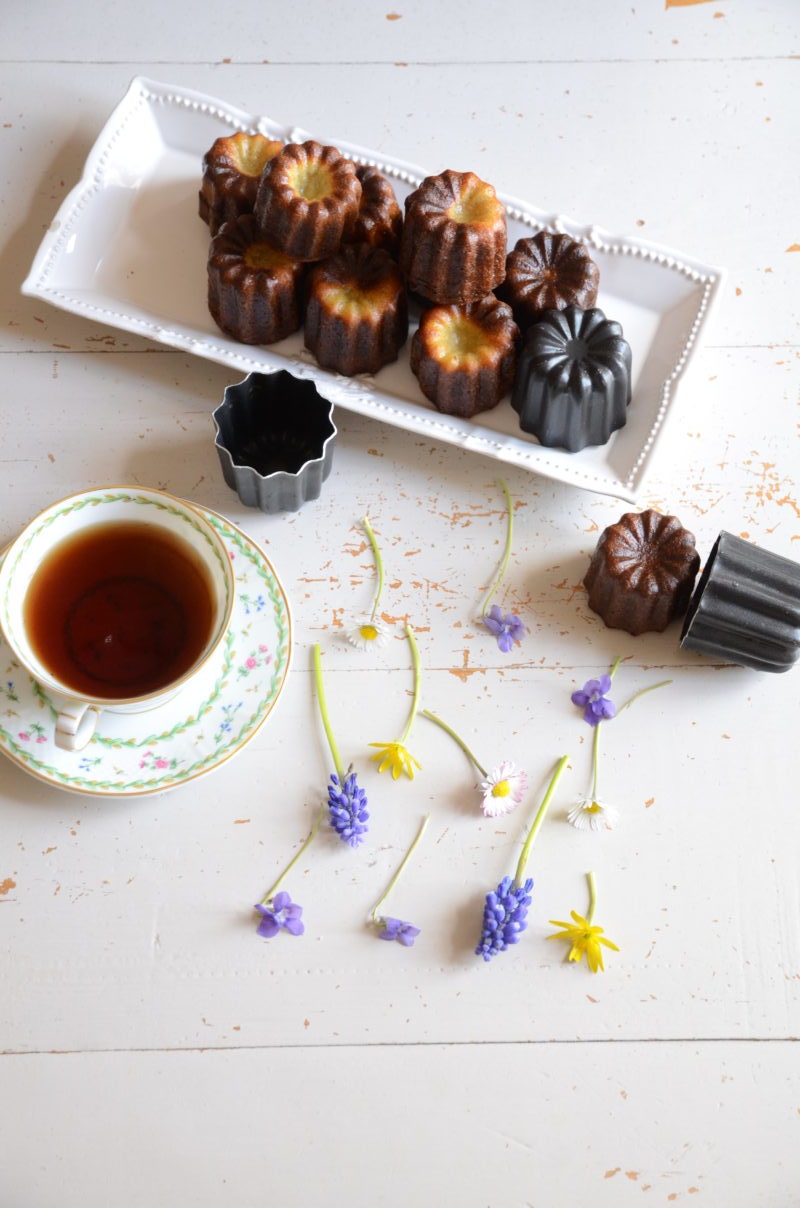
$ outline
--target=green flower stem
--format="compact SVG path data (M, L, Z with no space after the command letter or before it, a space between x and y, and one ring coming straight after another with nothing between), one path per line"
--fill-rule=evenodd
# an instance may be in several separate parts
M430 819L430 814L424 816L415 837L381 897L376 902L370 914L371 921L376 925L380 925L378 911L389 896L399 880L406 866L422 838Z
M644 695L661 687L671 685L674 681L670 679L649 686L642 689L636 693L618 710L617 715L632 705L638 699Z
M591 925L594 917L596 904L596 885L594 872L590 871L587 875L587 879L589 890L590 899L587 917L587 922Z
M421 672L419 651L411 624L406 624L406 633L411 651L414 675L414 691L412 703L407 723L402 735L398 741L400 745L404 745L410 732L418 710L421 682Z
M514 884L518 886L522 883L529 855L534 842L542 823L557 785L569 759L569 755L563 755L555 769L544 797L531 827L520 855L515 874Z
M601 725L603 723L598 723L594 728L593 743L592 766L593 771L592 792L592 799L596 801L598 793L598 768L599 740Z
M596 801L598 792L598 766L600 731L604 721L600 721L594 728L592 751L592 798ZM624 705L620 707L615 716L620 714L642 696L661 687L671 684L673 680L665 680L642 689L633 695ZM621 658L617 656L609 671L609 678L613 678L621 662Z
M272 886L261 900L261 905L268 905L277 892L286 877L305 852L315 837L319 829L326 810L323 806L315 820L308 835L299 849Z
M322 677L320 650L320 646L317 642L313 648L313 667L318 700L321 717L339 781L340 785L343 784L345 778L340 757L331 728L326 702Z
M430 710L424 709L420 713L436 724L452 738L461 748L483 777L488 775L487 771L479 761L467 744L459 735L440 718Z
M482 617L487 615L491 602L503 579L506 571L511 552L513 531L513 505L508 486L504 480L499 480L499 484L502 488L506 499L507 519L507 530L505 548L499 570L484 602L481 613Z
M382 559L374 532L366 515L362 520L362 526L369 540L374 557L378 582L372 610L370 616L370 620L374 622L379 605L383 589L384 581L384 571Z

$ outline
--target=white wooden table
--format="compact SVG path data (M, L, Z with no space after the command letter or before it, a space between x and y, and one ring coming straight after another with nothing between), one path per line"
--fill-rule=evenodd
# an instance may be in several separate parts
M0 984L0 1208L125 1205L536 1205L708 1204L710 1208L783 1208L800 1203L800 909L796 720L800 672L770 677L680 653L676 629L636 639L605 629L587 607L580 581L599 532L627 509L621 503L513 470L504 475L518 504L512 562L499 599L530 626L525 643L505 657L474 622L505 537L496 463L339 410L335 468L320 500L295 514L270 518L241 506L220 475L209 414L236 373L20 297L18 290L47 226L131 76L142 73L433 167L468 169L538 206L671 246L729 271L721 300L681 390L640 503L677 514L707 553L721 528L800 559L798 420L798 12L793 0L479 5L474 0L372 4L125 5L122 12L45 1L4 7L0 101L3 543L47 503L90 485L126 481L158 486L222 512L266 549L291 599L295 644L287 690L265 728L228 766L167 796L115 803L49 789L6 760L0 769ZM321 642L339 746L360 772L373 811L369 840L357 853L321 838L292 882L309 926L303 939L258 940L251 908L305 834L331 768L311 689L310 648ZM423 699L491 759L512 758L528 769L533 787L517 814L492 822L476 812L467 761L423 719L410 745L424 767L413 784L376 775L366 743L394 736L411 698L404 620L416 626L423 662ZM674 681L608 728L601 765L605 792L623 811L620 828L594 836L566 825L566 807L585 788L591 736L568 696L622 654L619 698L667 675ZM542 783L562 750L572 762L533 855L534 900L524 941L487 966L473 956L484 893L513 868ZM585 909L587 870L598 874L598 920L620 947L601 976L565 962L547 920ZM370 604L374 570L358 521L368 512L384 551L392 641L373 657L355 654L342 637L350 619ZM432 826L389 906L423 928L414 948L376 943L363 921L426 811Z

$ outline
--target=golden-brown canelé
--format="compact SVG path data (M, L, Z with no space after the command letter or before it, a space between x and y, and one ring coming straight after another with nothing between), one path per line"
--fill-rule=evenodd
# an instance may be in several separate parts
M651 509L643 512L623 514L619 521L604 530L593 555L584 582L588 592L588 603L608 627L622 629L635 636L648 631L662 632L671 621L686 613L700 561L693 535L673 516L661 514Z
M356 222L361 198L361 185L356 175L355 165L336 149L310 140L302 144L288 144L267 164L259 184L254 211L259 231L268 241L293 259L312 261L322 259L336 252L342 242L350 237Z
M407 303L403 280L396 264L383 249L362 244L344 245L337 254L312 269L309 279L305 326L305 343L322 367L347 375L376 372L384 365L396 359L408 333Z
M572 304L586 310L594 307L598 293L599 270L585 246L564 233L553 234L542 231L531 237L520 239L507 257L505 279L497 294L511 305L517 322L523 330L536 322L547 309L563 310Z
M401 249L400 264L410 289L439 304L465 304L485 298L504 279L506 255L506 213L492 186L471 172L461 173L448 170L439 175L426 178L407 199Z
M263 135L239 132L217 139L206 153L203 160L203 175L199 198L199 215L208 224L215 235L224 222L253 211L260 178L266 164L283 146L282 141L270 139Z
M411 344L411 368L417 377L422 391L441 412L466 418L493 408L510 391L516 367L516 347L519 334L510 307L491 295L466 306L435 306L424 312Z
M238 341L249 344L268 344L281 340L299 328L303 318L302 302L305 265L276 250L259 235L253 215L243 215L224 225L211 242L208 260L208 305L213 318L219 327Z
M382 248L395 258L399 251L403 220L402 212L390 183L376 167L369 165L356 166L356 174L363 189L355 226L348 242L363 243Z

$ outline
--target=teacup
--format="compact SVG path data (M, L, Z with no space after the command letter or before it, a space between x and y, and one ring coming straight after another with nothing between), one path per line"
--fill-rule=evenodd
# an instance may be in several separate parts
M54 739L57 747L78 751L90 741L102 711L133 713L160 707L193 681L215 651L228 628L236 591L228 549L210 522L190 504L162 491L134 486L113 486L81 492L51 505L32 520L7 549L0 572L0 626L17 661L45 689L57 711Z

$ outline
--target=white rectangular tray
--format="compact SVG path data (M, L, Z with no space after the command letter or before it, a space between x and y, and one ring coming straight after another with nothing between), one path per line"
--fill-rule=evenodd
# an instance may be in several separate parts
M233 129L260 131L289 142L313 137L334 144L359 163L373 163L391 179L400 202L428 173L339 139L247 114L219 100L188 90L137 77L106 123L88 157L81 180L63 202L40 247L21 290L62 308L228 365L243 373L284 368L317 382L322 393L337 405L577 486L634 502L674 397L674 388L694 349L722 279L721 271L635 238L616 238L599 229L539 210L499 193L508 211L509 245L537 230L564 231L587 244L600 268L598 307L621 324L633 351L634 380L627 424L604 446L575 453L543 448L522 430L508 400L471 421L441 414L424 398L410 369L407 344L398 361L373 377L346 378L321 369L303 346L302 331L269 348L238 344L218 330L207 309L206 262L209 232L197 213L203 154L218 136Z

